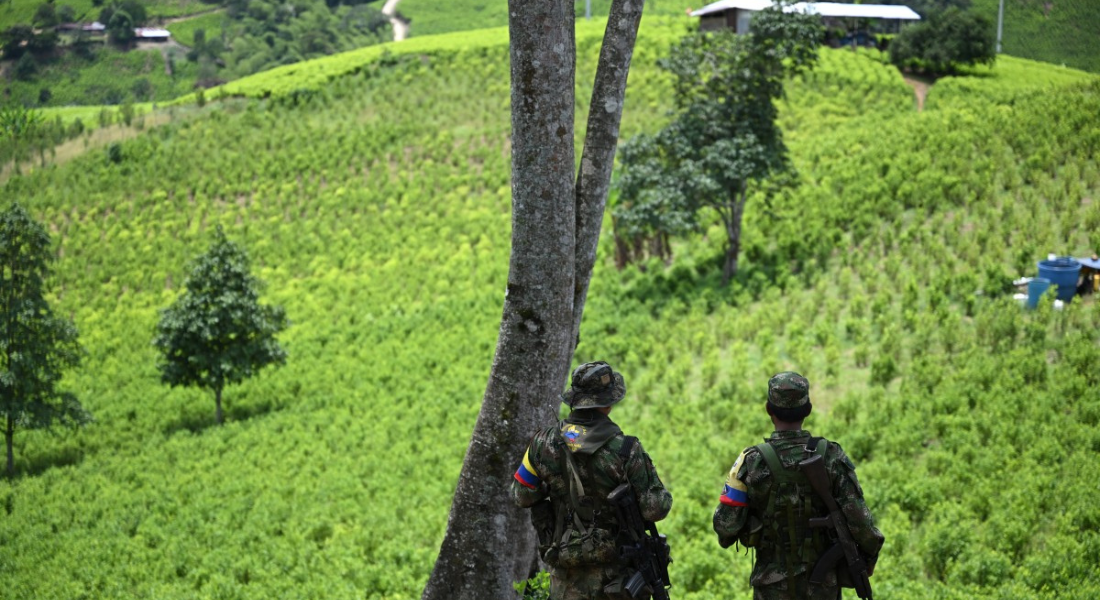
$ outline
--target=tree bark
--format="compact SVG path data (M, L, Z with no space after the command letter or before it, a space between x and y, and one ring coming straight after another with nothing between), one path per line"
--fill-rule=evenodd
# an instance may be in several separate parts
M574 119L575 51L573 2L561 0L549 1L509 0L509 17L512 93L512 246L507 289L496 351L482 405L462 467L440 553L423 594L423 600L475 600L516 597L512 582L528 579L535 556L535 538L527 512L515 507L508 492L512 474L534 430L554 420L572 349L575 235L573 123Z
M576 186L576 277L573 306L573 350L579 342L580 327L592 271L595 263L600 231L606 204L618 138L628 74L645 0L613 0L601 49L588 116L586 132Z
M728 238L723 275L723 283L728 284L736 273L738 268L738 260L742 219L746 200L747 185L742 184L740 190L730 192L730 218L725 222Z

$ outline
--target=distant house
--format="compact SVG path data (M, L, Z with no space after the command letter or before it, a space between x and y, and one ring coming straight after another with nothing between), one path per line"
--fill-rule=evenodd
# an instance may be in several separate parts
M170 33L167 29L159 28L135 28L134 30L136 39L139 41L154 42L168 42L171 36Z
M820 15L827 27L851 29L850 25L854 20L865 19L873 19L890 24L888 30L898 31L902 23L920 20L920 16L909 7L900 5L848 4L829 2L800 2L789 6L786 10ZM720 0L690 13L700 18L700 30L705 31L727 28L733 29L739 34L747 34L753 13L774 5L771 0Z
M88 24L83 24L81 27L81 31L87 34L104 34L106 31L106 26L98 21Z

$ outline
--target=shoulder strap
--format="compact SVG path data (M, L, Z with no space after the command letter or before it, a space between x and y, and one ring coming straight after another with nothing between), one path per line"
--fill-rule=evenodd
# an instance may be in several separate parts
M789 482L798 479L798 471L791 470L784 468L774 448L768 442L764 442L755 446L767 463L773 478L778 482Z
M584 520L591 520L593 516L593 511L581 505L580 498L586 495L571 451L566 444L561 450L566 459L567 475L566 480L572 512L574 525L585 535L590 531L584 524Z
M624 436L624 442L619 451L619 458L625 463L629 458L634 446L637 441L637 438L633 436Z

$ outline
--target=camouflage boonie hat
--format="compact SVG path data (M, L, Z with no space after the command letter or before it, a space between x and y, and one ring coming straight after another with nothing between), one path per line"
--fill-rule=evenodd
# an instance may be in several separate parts
M809 404L809 385L807 379L795 372L781 372L770 379L768 385L768 402L779 408L797 408Z
M608 363L600 361L581 364L572 373L571 387L561 395L563 401L573 409L609 407L617 403L625 397L625 385L622 375L613 371Z

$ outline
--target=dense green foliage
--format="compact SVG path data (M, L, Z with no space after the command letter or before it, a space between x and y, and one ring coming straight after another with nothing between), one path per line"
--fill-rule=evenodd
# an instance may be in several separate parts
M891 42L889 48L892 63L903 69L920 71L934 75L952 74L960 67L992 63L995 58L995 34L992 23L979 13L963 11L953 7L941 12L935 13L917 23L906 26Z
M1005 0L1002 51L1009 55L1064 65L1093 72L1100 73L1100 11L1100 7L1092 0ZM985 15L991 22L997 23L999 0L972 0L972 9Z
M193 29L191 33L192 51L188 58L196 61L204 57L226 65L219 72L218 79L229 80L275 67L378 43L393 38L389 22L377 8L361 1L299 0L292 4L271 0L230 1L221 17L219 30L203 33L200 40Z
M11 80L2 83L8 93L3 104L29 106L113 105L129 102L168 101L191 91L198 74L197 66L186 61L182 52L150 50L146 51L122 51L109 47L98 47L83 57L69 52L55 58L41 61L34 78L27 81ZM170 56L170 69L166 64L166 56Z
M78 324L88 358L62 382L79 395L98 421L73 434L18 436L17 480L0 483L0 586L10 598L406 598L419 596L442 538L452 491L484 391L506 283L509 233L508 66L505 31L415 39L283 67L225 86L241 98L207 103L207 116L158 127L122 145L118 163L102 151L9 180L0 194L18 199L55 234L57 254L54 306ZM718 549L709 522L729 466L743 448L769 433L762 397L768 376L791 367L809 376L814 400L813 432L839 440L853 458L887 541L873 581L881 598L1094 598L1100 590L1091 573L1100 560L1095 481L1100 478L1098 304L1076 300L1063 310L1022 311L1008 294L1012 277L1035 274L1035 260L1051 252L1080 255L1100 249L1099 84L1075 72L1031 86L1028 76L1044 67L1006 57L943 95L930 110L915 113L911 92L879 54L824 50L818 68L791 81L778 115L801 183L772 202L748 205L742 269L729 287L719 286L724 237L716 222L676 247L671 266L655 260L617 272L609 230L602 241L576 359L607 360L626 373L629 395L612 414L628 433L640 436L676 500L667 522L677 599L749 598L750 557ZM271 300L294 318L280 339L291 358L285 367L242 383L229 400L227 425L213 428L205 394L159 386L151 338L159 309L176 298L188 258L201 251L217 224L251 250ZM671 81L654 65L683 30L644 19L625 103L623 135L656 131L666 120ZM591 84L600 27L580 25L579 98Z
M185 292L160 314L153 343L161 353L158 365L162 381L172 386L194 386L215 392L216 422L223 423L222 394L225 386L239 383L255 375L267 365L285 365L286 353L274 337L287 327L285 312L281 307L259 304L259 292L263 283L250 273L250 262L246 251L226 238L222 226L217 226L212 246L195 261L183 286Z
M200 0L143 0L148 15L153 18L175 17L203 12L210 9L210 5ZM32 22L41 5L45 4L49 0L4 0L0 9L0 30L15 24ZM71 12L79 20L93 21L97 18L103 5L109 4L109 0L54 0L58 15L68 11L65 6L71 7Z
M56 423L77 424L86 422L89 418L74 394L57 388L64 371L79 364L82 355L77 332L71 320L55 315L47 299L51 241L49 234L19 204L13 204L0 215L0 311L0 419L5 435L5 474L14 476L13 438L16 429L46 428Z

